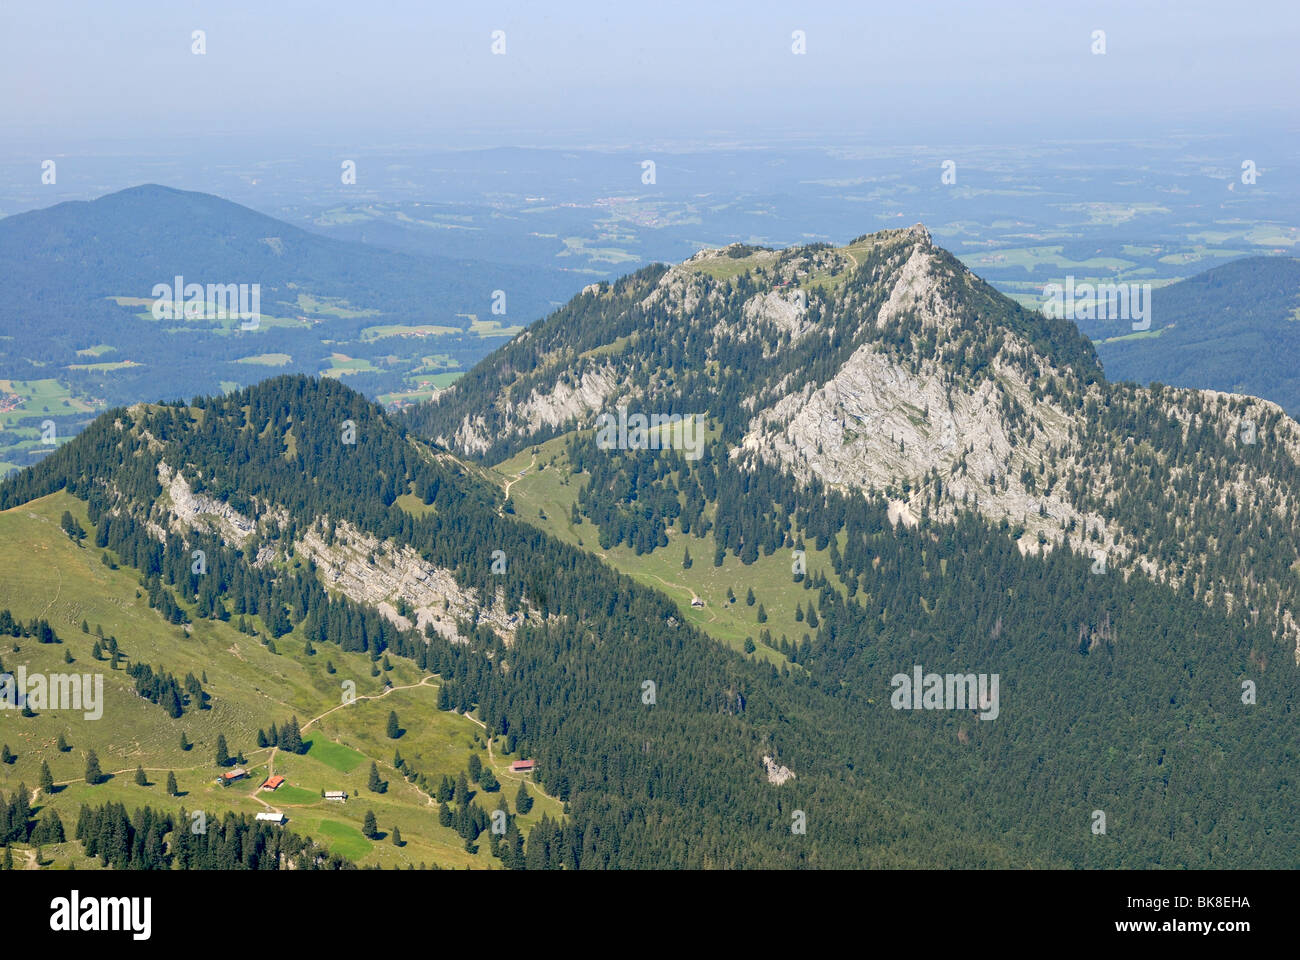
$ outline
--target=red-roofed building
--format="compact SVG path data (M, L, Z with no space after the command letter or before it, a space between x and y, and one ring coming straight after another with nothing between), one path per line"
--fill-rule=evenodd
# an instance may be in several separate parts
M525 772L532 771L535 767L537 761L530 759L518 760L511 763L511 772Z
M273 791L284 782L285 778L279 775L276 775L269 778L264 785L265 789Z
M247 775L247 771L242 768L237 768L223 774L223 779L227 782L232 782L243 778Z

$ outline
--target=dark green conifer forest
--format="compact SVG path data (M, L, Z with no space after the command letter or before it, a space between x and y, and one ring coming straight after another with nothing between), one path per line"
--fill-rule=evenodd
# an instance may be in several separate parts
M195 616L259 616L273 634L408 659L443 678L440 706L469 711L538 762L539 784L567 805L563 820L545 819L524 838L484 834L491 817L464 783L438 809L470 844L488 842L508 866L528 868L773 867L1133 867L1296 866L1297 678L1281 658L1260 657L1274 642L1267 625L1139 576L1092 576L1084 552L1022 555L1007 530L967 512L953 524L890 525L883 501L794 486L771 470L746 470L708 455L697 462L594 460L580 440L570 452L593 476L581 504L604 538L657 550L665 522L704 524L707 503L720 547L741 556L791 549L801 539L836 542L834 575L803 578L810 637L780 669L730 651L682 621L669 599L498 510L502 496L461 461L423 445L358 395L332 380L281 377L219 398L111 412L32 469L0 484L0 510L63 488L88 502L97 546L112 549L158 591L198 597ZM399 628L372 610L326 592L309 563L282 568L249 564L264 539L288 541L323 517L350 522L452 571L462 586L502 593L511 611L530 610L509 646L484 624L461 622L459 642ZM182 469L196 489L255 516L261 503L284 506L287 523L236 550L214 538L160 542L145 530L142 511L159 496L158 463ZM916 664L935 670L1000 674L1002 711L994 723L968 713L896 711L890 707L890 677ZM178 833L168 854L176 865L274 862L263 828L231 823L200 842ZM113 863L162 864L160 814L111 847L86 848ZM136 823L122 810L85 814L75 835L98 840L103 819ZM767 781L762 761L774 755L797 776L779 787ZM416 518L394 502L409 491L434 509ZM206 551L208 576L191 574L193 542ZM1104 810L1111 826L1104 837L1089 830L1093 810ZM1247 679L1264 691L1256 705L1241 702ZM491 572L491 551L510 557L505 573ZM346 420L355 422L355 445L339 440ZM796 810L806 816L807 833L791 832ZM290 750L296 721L277 732ZM647 679L658 692L652 705L641 698Z

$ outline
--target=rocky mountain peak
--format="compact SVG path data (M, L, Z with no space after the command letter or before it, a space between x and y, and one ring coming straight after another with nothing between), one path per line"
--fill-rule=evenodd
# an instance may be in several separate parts
M490 358L422 414L425 435L494 463L528 444L592 427L599 413L621 406L648 414L703 413L717 426L717 452L739 464L760 463L839 489L888 498L892 517L905 523L950 522L969 510L1007 529L1026 553L1062 546L1105 558L1106 569L1139 570L1232 606L1256 587L1218 569L1211 553L1154 539L1148 528L1182 512L1202 518L1244 510L1300 531L1300 506L1271 501L1269 471L1293 472L1300 459L1296 425L1272 406L1253 399L1169 388L1157 392L1106 383L1093 346L1072 323L1024 309L980 279L917 225L863 235L838 248L822 242L778 251L741 244L701 251L680 265L643 270L594 295L585 295ZM1257 433L1269 425L1271 467L1235 438L1246 420ZM1222 486L1188 485L1187 478L1212 466ZM1284 634L1294 640L1292 620L1285 611L1275 614Z

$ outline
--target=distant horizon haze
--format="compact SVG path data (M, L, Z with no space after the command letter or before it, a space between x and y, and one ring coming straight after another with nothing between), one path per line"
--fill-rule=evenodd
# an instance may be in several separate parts
M1300 7L1273 1L1243 7L1212 2L986 3L929 2L871 9L856 3L658 3L648 7L576 2L556 7L497 2L460 7L409 2L180 5L148 0L125 7L60 0L6 3L0 42L0 117L9 150L78 151L88 144L135 149L144 144L264 142L271 150L306 142L352 150L397 143L439 147L636 145L691 140L758 142L795 136L815 142L944 140L1142 136L1182 127L1206 132L1294 130L1295 49L1300 46ZM1105 32L1105 54L1093 54L1098 30ZM191 36L203 30L202 55Z

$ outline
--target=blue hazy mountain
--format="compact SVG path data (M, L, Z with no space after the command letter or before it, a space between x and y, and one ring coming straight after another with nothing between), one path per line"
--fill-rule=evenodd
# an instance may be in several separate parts
M24 464L43 451L30 446L44 418L60 421L59 436L75 433L90 411L112 405L216 393L284 371L341 376L367 396L400 403L426 395L456 371L473 364L517 329L572 296L587 280L579 275L554 268L410 253L322 236L212 195L146 184L89 201L69 202L0 219L0 378L21 384L0 396L11 414L0 426L0 462ZM172 320L154 311L156 287L172 287L179 276L185 284L242 285L258 291L260 317L256 324L214 314ZM63 405L33 402L34 394L66 394Z
M1121 337L1096 344L1108 378L1248 394L1276 402L1295 417L1300 411L1300 258L1262 256L1239 259L1152 292L1152 327L1151 334Z

